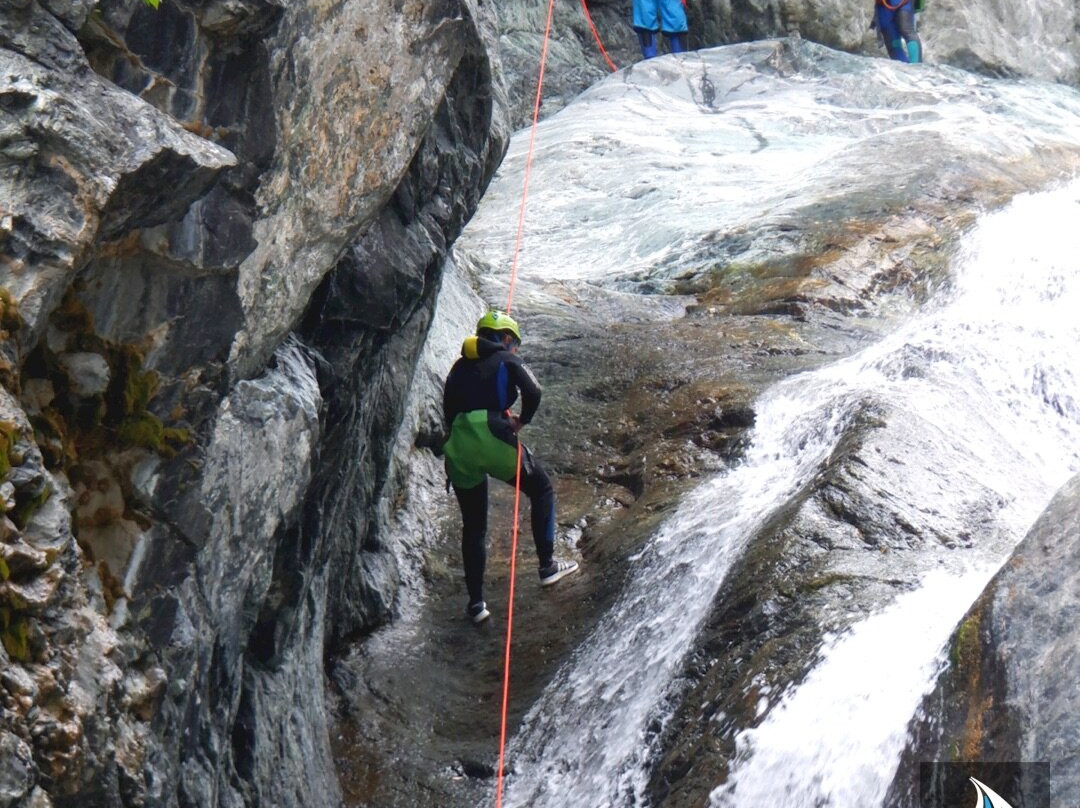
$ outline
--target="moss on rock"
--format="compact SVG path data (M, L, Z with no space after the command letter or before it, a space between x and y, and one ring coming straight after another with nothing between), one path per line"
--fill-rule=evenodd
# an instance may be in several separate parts
M978 612L974 612L963 620L957 628L955 638L950 650L950 657L953 665L961 675L968 674L974 674L978 670L980 663L980 654L979 629L980 620Z
M11 459L11 451L14 447L17 437L17 425L9 421L0 421L0 480L9 472L12 464Z
M0 641L8 654L13 660L25 663L31 661L29 637L29 624L28 619L9 606L0 606Z
M5 339L21 327L23 323L16 300L10 290L4 287L0 287L0 330L7 332L4 336Z

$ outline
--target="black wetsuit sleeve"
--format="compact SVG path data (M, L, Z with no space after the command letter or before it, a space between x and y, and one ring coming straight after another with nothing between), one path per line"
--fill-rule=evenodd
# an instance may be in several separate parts
M538 382L522 361L515 356L513 361L507 362L511 383L517 387L522 399L522 406L519 418L523 425L529 423L539 407L542 390Z
M448 432L457 414L462 411L462 406L458 373L459 360L454 366L445 381L443 395L443 412L445 428Z

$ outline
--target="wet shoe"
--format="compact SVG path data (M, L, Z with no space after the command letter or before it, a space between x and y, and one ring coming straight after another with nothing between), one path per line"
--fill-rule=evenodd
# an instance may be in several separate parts
M475 624L481 623L490 617L490 613L486 607L485 601L480 601L467 606L466 613L470 620Z
M540 585L545 586L552 585L561 579L574 572L578 569L578 563L574 561L560 560L553 560L550 564L539 569Z

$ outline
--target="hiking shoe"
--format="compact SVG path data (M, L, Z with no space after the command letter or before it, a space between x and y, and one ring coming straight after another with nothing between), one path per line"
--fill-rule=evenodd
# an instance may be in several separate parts
M574 572L578 569L578 563L574 561L560 560L553 560L550 564L539 569L540 585L545 586L552 585L561 579Z
M475 624L481 623L490 617L490 613L486 607L486 604L483 600L478 602L467 605L466 613L470 620Z

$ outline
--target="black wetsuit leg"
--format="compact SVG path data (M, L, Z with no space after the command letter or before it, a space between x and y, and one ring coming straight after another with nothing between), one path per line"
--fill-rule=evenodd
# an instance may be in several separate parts
M527 448L522 446L521 490L530 500L531 529L540 566L548 566L552 561L554 554L555 524L555 495L551 481L545 469ZM507 481L512 487L515 483L514 478Z
M454 485L454 491L460 507L462 516L462 556L470 605L483 600L483 580L486 563L486 541L488 498L488 484L486 478L481 484L469 489L461 489Z

